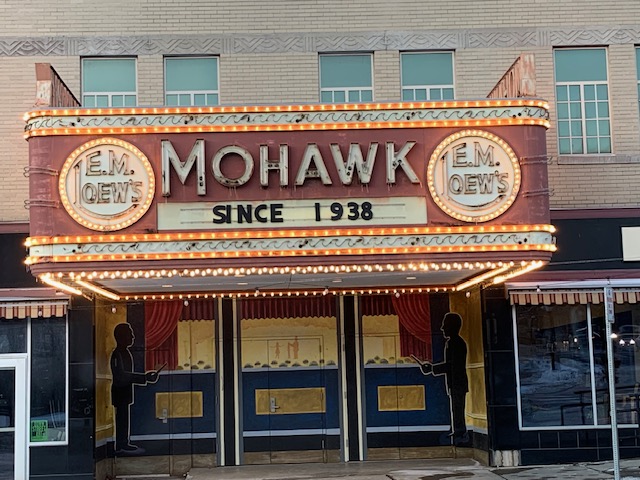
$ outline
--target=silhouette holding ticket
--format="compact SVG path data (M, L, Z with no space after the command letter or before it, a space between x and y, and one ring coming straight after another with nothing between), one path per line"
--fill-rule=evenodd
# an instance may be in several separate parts
M115 422L116 436L115 447L116 453L124 453L128 454L143 453L142 449L130 443L130 407L134 402L134 385L144 385L158 382L159 372L165 367L166 363L157 370L141 373L133 372L133 358L129 348L133 345L134 335L131 326L127 323L122 323L115 326L114 331L114 337L116 341L116 347L112 353L110 361L112 376L111 398L112 404L115 408Z
M465 417L465 409L466 395L469 389L466 369L467 353L467 345L463 338L459 335L462 324L462 317L456 313L450 312L444 315L441 329L446 340L444 350L444 362L433 364L419 359L412 355L419 365L421 370L424 375L432 374L436 376L445 375L448 395L450 400L451 420L451 435L454 445L466 444L470 441L466 426Z

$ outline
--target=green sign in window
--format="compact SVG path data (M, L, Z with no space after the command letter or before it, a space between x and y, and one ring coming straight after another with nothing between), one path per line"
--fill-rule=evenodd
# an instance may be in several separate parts
M35 442L42 441L48 441L48 420L32 420L30 429L31 431L30 436L30 440Z

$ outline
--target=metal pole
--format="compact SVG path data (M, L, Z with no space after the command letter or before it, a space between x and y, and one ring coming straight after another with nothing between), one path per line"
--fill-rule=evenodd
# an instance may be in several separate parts
M615 320L613 298L613 290L609 287L605 287L605 307L607 350L608 378L609 389L610 409L611 430L613 458L614 480L620 480L619 450L618 437L618 431L616 411L615 386L615 382L613 354L612 324Z

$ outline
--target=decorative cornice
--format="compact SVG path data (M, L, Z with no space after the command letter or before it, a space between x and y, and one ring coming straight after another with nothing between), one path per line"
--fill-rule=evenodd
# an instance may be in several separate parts
M168 132L177 133L250 130L306 130L372 128L424 128L450 126L476 126L520 124L548 126L549 116L546 103L539 100L480 100L476 101L427 102L383 104L362 104L357 107L336 105L252 107L239 107L128 109L76 109L33 111L26 115L27 124L25 130L25 137L59 135L154 133Z
M256 35L244 34L210 35L171 35L95 37L90 36L72 37L0 37L0 56L67 56L148 55L225 54L313 53L320 52L442 49L502 48L518 48L523 49L539 47L632 44L640 42L640 24L621 27L603 26L559 29L539 28L513 28L445 30L330 33L291 33Z
M35 264L44 262L65 263L77 263L102 261L191 259L269 257L276 258L303 256L352 255L379 255L421 253L446 254L465 252L512 252L527 251L551 252L555 250L552 233L535 231L514 233L469 233L414 235L365 235L288 238L251 238L227 240L196 240L141 242L137 241L123 242L35 245L30 247L28 263Z

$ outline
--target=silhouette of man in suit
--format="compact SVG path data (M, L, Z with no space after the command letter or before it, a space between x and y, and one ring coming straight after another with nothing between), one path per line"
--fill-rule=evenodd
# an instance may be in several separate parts
M424 375L432 374L437 376L446 375L447 392L450 400L452 423L452 435L454 445L466 444L470 441L466 427L465 412L466 395L469 390L466 368L467 352L467 347L466 343L459 334L462 324L462 317L456 313L450 312L444 315L441 329L446 340L444 350L444 362L433 364L417 360Z
M131 326L127 323L122 323L115 326L114 331L114 337L116 341L116 347L112 353L110 361L112 376L111 398L112 404L115 408L115 424L116 432L115 451L123 453L133 453L141 450L136 446L129 443L130 433L130 407L134 401L134 385L144 385L157 382L159 375L159 370L145 373L138 373L133 371L133 358L129 349L133 345L134 335Z

